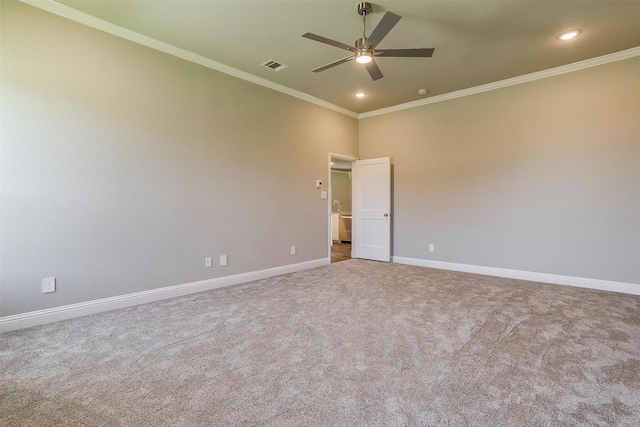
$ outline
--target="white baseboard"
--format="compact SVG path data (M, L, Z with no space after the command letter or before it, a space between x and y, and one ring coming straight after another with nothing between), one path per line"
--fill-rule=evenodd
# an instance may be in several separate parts
M328 265L330 261L329 257L251 272L216 278L123 295L41 310L9 316L0 317L0 333L87 315L142 304L189 294L253 281L275 276Z
M508 269L446 262L422 259L393 256L393 263L413 265L432 268L464 272L531 281L593 289L640 295L640 284L627 283L603 280L560 275Z

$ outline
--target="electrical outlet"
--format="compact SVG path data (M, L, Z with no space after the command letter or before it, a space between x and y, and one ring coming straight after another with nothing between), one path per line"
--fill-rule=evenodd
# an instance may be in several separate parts
M206 259L205 257L205 267L207 268L211 268L212 266L212 259L211 257L207 257Z
M290 250L290 254L292 255L296 255L296 246L291 246Z
M226 266L228 264L228 260L227 255L221 255L220 258L220 265L222 266Z
M50 293L55 292L56 288L56 281L55 277L49 277L47 278L43 278L42 281L42 293Z
M435 252L435 245L433 244L429 244L429 252Z

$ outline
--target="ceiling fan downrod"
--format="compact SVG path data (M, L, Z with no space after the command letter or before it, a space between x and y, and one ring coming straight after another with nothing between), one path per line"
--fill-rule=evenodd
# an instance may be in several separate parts
M362 38L355 40L355 46L356 50L355 55L356 62L364 64L371 62L373 54L369 50L370 46L367 39L366 34L366 16L371 13L372 9L372 5L367 2L363 2L358 4L358 12L363 18L363 29Z
M371 13L372 9L372 5L371 4L366 2L363 2L358 4L358 14L359 14L364 17L363 18L363 38L366 38L366 16Z

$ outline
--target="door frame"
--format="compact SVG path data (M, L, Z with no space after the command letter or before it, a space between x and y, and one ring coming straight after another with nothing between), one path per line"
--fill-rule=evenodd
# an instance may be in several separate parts
M330 265L332 256L331 252L332 240L331 229L332 197L331 166L332 159L344 160L353 162L360 159L357 157L329 152L327 165L328 169L327 174L327 184L328 182L327 191L328 195L327 200L327 207L326 205L327 213L327 222L328 226L327 241L328 260ZM352 243L353 246L353 240Z

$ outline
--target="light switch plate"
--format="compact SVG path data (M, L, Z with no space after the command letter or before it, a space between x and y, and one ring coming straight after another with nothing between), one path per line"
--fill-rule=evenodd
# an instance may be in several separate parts
M321 198L322 200L326 200L327 198L327 193L326 191L322 191L321 194Z

